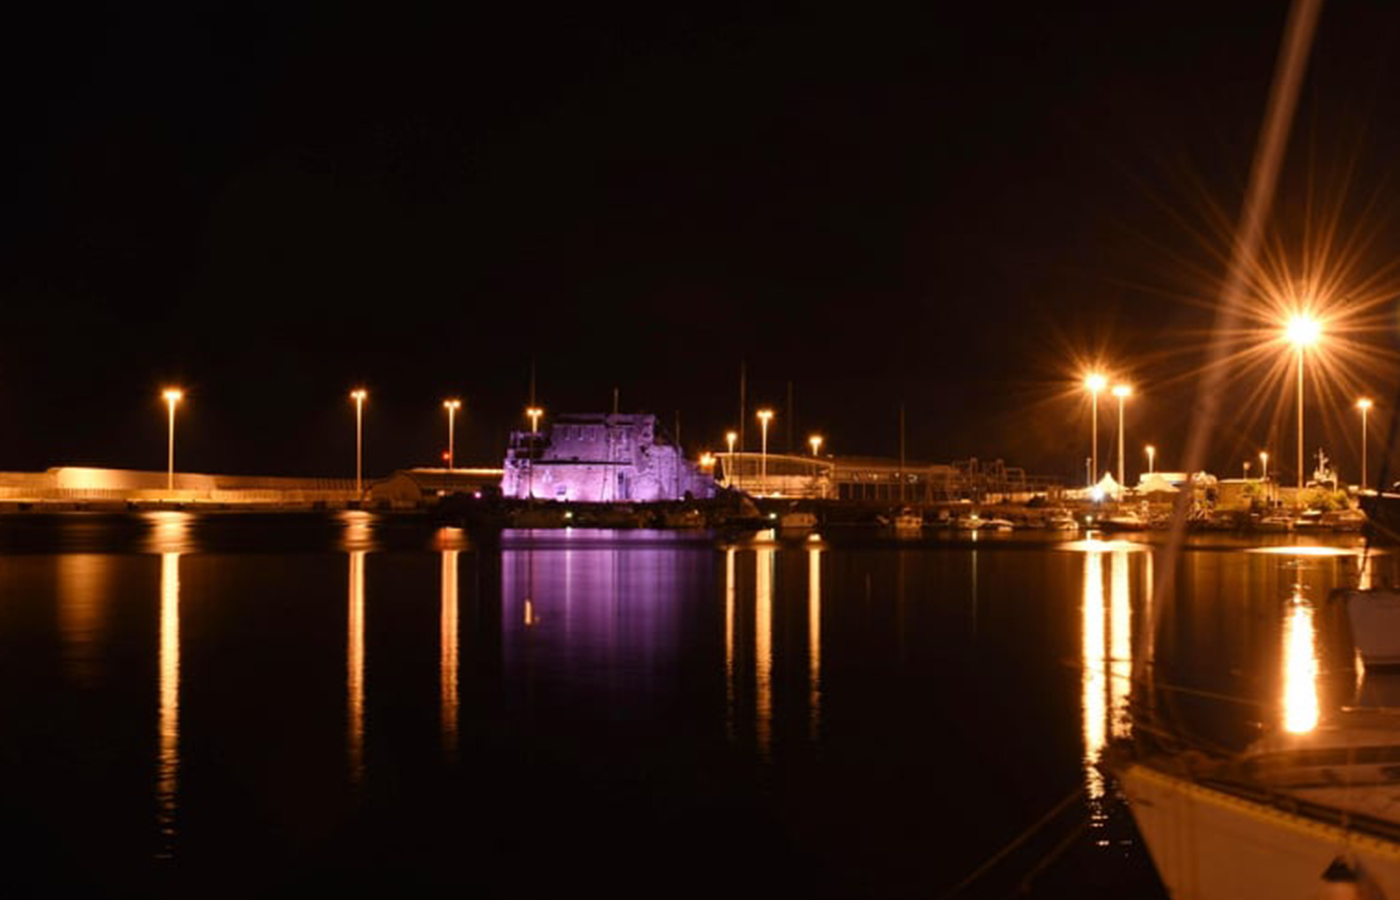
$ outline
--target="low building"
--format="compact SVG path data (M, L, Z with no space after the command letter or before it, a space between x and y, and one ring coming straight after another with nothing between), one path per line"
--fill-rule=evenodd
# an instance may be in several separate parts
M546 432L513 431L504 464L501 488L504 497L586 502L654 501L713 497L715 487L713 479L684 458L681 448L658 430L656 416L649 414L563 414L552 419Z
M498 491L504 470L497 468L472 467L468 468L414 468L397 471L367 488L370 501L376 505L387 505L393 508L414 508L434 504L438 499L457 494L479 497Z

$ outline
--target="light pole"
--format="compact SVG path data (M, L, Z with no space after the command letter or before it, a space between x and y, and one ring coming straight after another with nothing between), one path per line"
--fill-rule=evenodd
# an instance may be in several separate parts
M533 464L538 432L538 422L543 413L543 409L535 406L531 406L526 409L525 413L531 421L531 429L529 445L527 476L527 498L533 500Z
M726 466L726 481L732 481L737 488L739 480L738 471L735 465L734 454L734 450L738 435L736 431L731 430L726 433L725 438L728 449L728 454Z
M170 388L163 391L162 395L168 406L168 465L167 490L173 493L174 455L175 406L182 400L183 394L180 389Z
M811 435L808 440L810 446L814 457L818 456L824 439L819 435Z
M1302 491L1305 483L1304 466L1304 365L1306 348L1316 343L1321 336L1321 324L1306 313L1292 315L1287 324L1285 334L1287 340L1296 347L1297 363L1297 431L1298 435L1297 454L1297 473L1298 503L1302 503Z
M1126 398L1132 394L1132 389L1130 385L1121 384L1114 387L1112 393L1118 400L1118 479L1120 494L1125 488L1124 440L1124 405Z
M1156 450L1155 446L1148 444L1145 449L1148 460L1149 470L1149 474L1155 473L1155 456Z
M1088 481L1091 488L1097 479L1098 465L1097 424L1098 394L1107 385L1107 379L1102 374L1092 373L1086 377L1084 384L1091 394L1092 411L1091 416L1091 467Z
M448 435L449 439L448 456L448 471L455 469L455 413L461 408L461 401L457 399L448 399L442 403L448 415Z
M362 470L363 443L362 439L363 427L363 404L367 397L367 391L361 387L351 391L350 397L355 401L356 407L356 495L359 500L363 501Z
M1368 398L1362 398L1357 401L1356 407L1361 410L1362 420L1361 447L1362 445L1361 486L1364 489L1368 483L1367 474L1367 416L1374 403Z
M1261 480L1267 481L1268 477L1268 467L1269 455L1268 451L1260 451L1259 456L1261 463Z
M766 440L768 425L774 414L771 409L762 409L757 412L757 416L761 423L761 489L766 486Z

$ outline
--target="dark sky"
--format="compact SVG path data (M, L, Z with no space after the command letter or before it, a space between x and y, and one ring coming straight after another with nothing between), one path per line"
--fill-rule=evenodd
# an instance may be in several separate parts
M819 429L834 452L897 453L899 403L907 408L909 456L935 460L1002 457L1033 472L1077 478L1088 450L1088 407L1069 391L1079 355L1115 362L1140 388L1128 411L1129 447L1155 440L1167 468L1188 424L1189 380L1222 250L1201 239L1212 207L1237 215L1286 13L1286 4L931 4L607 4L240 4L46 6L6 20L3 254L0 258L0 469L79 463L161 468L164 458L163 384L184 385L177 461L192 471L343 474L353 470L352 385L367 385L367 470L433 462L445 444L444 396L463 397L458 460L493 462L520 417L534 360L540 402L551 411L606 410L616 385L624 408L680 417L686 445L718 447L737 415L738 366L747 361L751 403L782 405L793 382L797 441ZM1379 233L1364 262L1377 268L1392 257L1395 166L1400 159L1400 76L1387 60L1400 38L1400 7L1357 1L1325 8L1280 197L1281 231L1307 183L1333 185L1348 162L1362 227ZM1271 440L1269 424L1222 423L1216 465ZM1308 423L1341 460L1357 449L1349 414ZM781 409L772 447L785 445L788 418Z

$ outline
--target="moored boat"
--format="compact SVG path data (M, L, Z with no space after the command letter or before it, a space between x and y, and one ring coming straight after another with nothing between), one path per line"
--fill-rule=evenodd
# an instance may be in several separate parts
M1126 756L1111 765L1163 883L1176 900L1241 897L1291 898L1400 896L1400 712L1351 710L1339 714L1336 720L1303 734L1278 733L1260 740L1235 757L1213 757L1194 751Z
M1338 589L1333 591L1331 598L1345 603L1354 647L1366 667L1400 667L1400 590L1385 588L1366 589Z

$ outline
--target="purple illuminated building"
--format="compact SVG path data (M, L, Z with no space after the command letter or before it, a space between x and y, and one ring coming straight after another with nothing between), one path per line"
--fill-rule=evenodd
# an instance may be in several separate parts
M504 462L502 492L505 497L584 502L655 501L713 497L715 489L714 480L684 458L682 450L669 437L658 433L656 417L650 414L567 414L556 416L545 432L513 431Z

